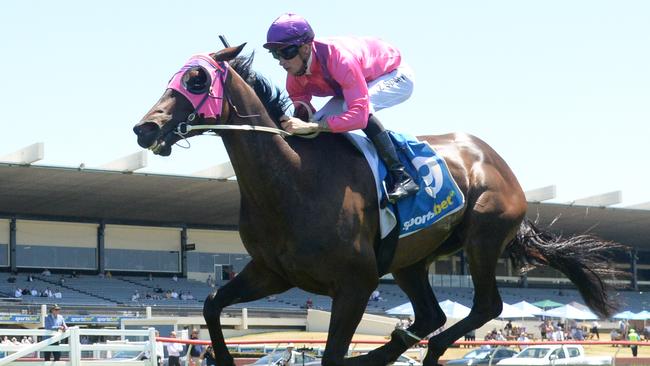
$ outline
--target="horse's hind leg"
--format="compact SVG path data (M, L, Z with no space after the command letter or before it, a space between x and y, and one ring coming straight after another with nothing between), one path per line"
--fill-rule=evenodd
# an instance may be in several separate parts
M396 360L400 355L426 336L445 323L446 317L439 306L428 280L428 267L426 261L422 261L393 273L393 277L398 285L407 295L413 306L415 317L414 323L405 331L400 329L393 331L389 342L365 355L360 356L347 360L352 365L386 365Z
M220 315L224 307L237 303L247 302L256 300L272 294L283 292L292 287L288 283L271 272L251 261L240 273L229 282L218 290L207 297L204 304L203 313L210 335L212 344L217 360L217 365L228 366L234 366L235 363L226 346L220 322Z
M510 214L506 212L482 212L475 209L466 222L465 229L461 234L468 259L468 263L474 286L474 303L469 315L451 327L430 339L428 343L428 351L423 363L426 366L437 365L439 359L451 344L471 330L479 328L490 320L495 318L502 312L502 301L498 291L495 275L497 262L506 244L513 238L517 231L523 214L520 210L511 210Z

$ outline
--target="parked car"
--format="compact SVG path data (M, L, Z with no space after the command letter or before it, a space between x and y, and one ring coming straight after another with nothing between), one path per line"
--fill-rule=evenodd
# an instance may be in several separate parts
M464 366L473 365L495 365L501 360L515 356L518 352L517 350L503 347L493 347L486 346L473 350L466 354L461 358L446 361L445 365L466 365Z
M539 345L527 347L513 358L505 359L498 362L499 366L507 365L512 366L543 365L561 365L570 366L593 365L612 365L613 361L611 356L586 356L583 346L578 345Z
M321 366L321 359L311 354L294 351L293 354L294 361L293 366ZM282 360L283 352L276 352L263 357L259 359L255 362L245 366L282 366ZM401 354L395 362L388 365L397 366L422 366L422 364L416 360Z
M283 351L279 352L275 352L260 358L255 362L245 366L283 366L283 358L284 352ZM305 353L301 352L293 351L293 365L298 366L321 366L321 360L315 356Z
M142 355L145 352L141 351L138 351L131 350L127 351L122 351L114 352L109 360L114 361L135 361L140 360Z
M400 355L397 360L389 365L396 366L422 366L421 362L404 355Z

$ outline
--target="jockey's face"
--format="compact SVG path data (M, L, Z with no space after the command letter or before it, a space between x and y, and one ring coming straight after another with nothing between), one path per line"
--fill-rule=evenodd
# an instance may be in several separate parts
M305 74L306 62L311 52L311 44L304 44L297 48L297 53L295 49L296 46L289 46L274 52L273 55L278 60L280 65L289 73L295 76L299 76Z

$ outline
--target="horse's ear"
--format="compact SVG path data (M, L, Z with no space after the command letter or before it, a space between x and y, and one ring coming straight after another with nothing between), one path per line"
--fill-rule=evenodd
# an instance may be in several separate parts
M240 45L235 47L229 47L221 50L214 54L213 57L216 61L229 61L233 59L238 56L238 54L242 51L246 44L247 43L244 43Z

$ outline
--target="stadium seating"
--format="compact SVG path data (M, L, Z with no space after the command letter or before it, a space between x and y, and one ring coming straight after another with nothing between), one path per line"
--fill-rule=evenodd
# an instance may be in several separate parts
M48 287L53 290L58 287L64 295L59 299L27 295L20 298L20 303L31 304L49 304L54 303L75 305L122 306L151 306L196 309L201 309L205 298L213 290L206 283L185 278L153 277L151 281L145 276L128 276L116 275L111 278L101 278L95 275L82 275L76 278L65 275L63 284L60 283L61 275L57 274L47 277L33 272L34 282L27 282L27 273L20 273L13 284L8 281L10 273L0 272L0 297L14 298L14 288L35 288L40 292ZM311 294L294 287L284 293L243 304L236 304L229 307L237 309L245 307L249 308L268 309L295 310L306 309L307 299L311 299L312 309L330 310L332 304L330 297ZM532 302L548 299L562 303L574 301L582 302L578 291L574 289L524 288L503 287L499 289L505 303L514 303L524 300ZM368 301L367 313L382 314L389 309L407 302L408 298L397 285L389 283L381 283L378 288L381 299L377 301ZM650 295L642 292L621 291L611 294L623 305L622 309L636 312L647 309L650 305ZM471 307L473 302L473 289L466 287L434 287L434 292L438 301L449 299ZM146 293L154 295L156 288L191 293L195 299L182 300L170 298L155 299L146 299ZM131 299L136 290L141 295L137 300Z

